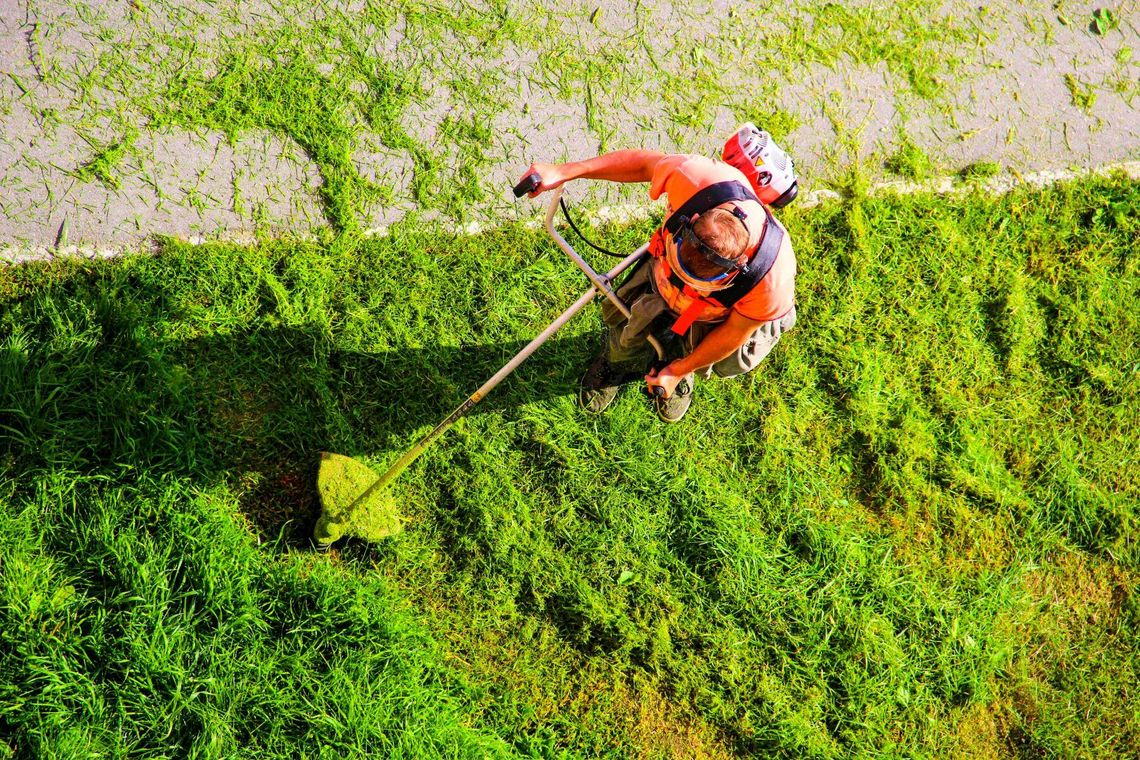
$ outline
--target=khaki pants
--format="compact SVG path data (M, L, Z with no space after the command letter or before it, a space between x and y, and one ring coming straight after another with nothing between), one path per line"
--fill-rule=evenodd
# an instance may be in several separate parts
M608 361L617 369L628 372L642 372L657 359L655 351L645 338L649 334L656 336L665 348L667 362L688 354L721 323L696 322L684 336L678 336L669 329L678 317L654 290L651 274L653 262L646 262L617 290L618 294L632 311L629 320L607 299L602 302L602 317L608 328ZM774 348L783 332L791 329L797 323L794 306L787 314L776 320L762 323L736 352L697 374L706 379L713 373L720 377L731 377L749 372Z

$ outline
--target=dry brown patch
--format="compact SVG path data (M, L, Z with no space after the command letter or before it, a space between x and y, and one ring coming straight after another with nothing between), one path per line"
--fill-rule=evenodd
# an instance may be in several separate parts
M949 756L965 760L987 760L1006 757L1007 737L1009 733L1009 720L1006 709L997 704L976 704L953 711L950 719L955 722L954 745Z
M895 539L896 556L905 564L926 565L934 555L940 558L941 567L954 576L975 577L982 573L1003 571L1014 563L1013 517L1003 510L996 513L975 509L967 500L932 489L926 494L926 503L909 515L887 515L880 523Z
M250 469L243 472L237 481L237 495L242 515L250 529L264 541L272 541L282 536L288 544L294 546L307 546L310 540L313 521L317 511L316 476L314 464L296 461L253 463Z
M1137 581L1135 574L1122 567L1099 558L1077 553L1065 553L1052 556L1049 564L1026 576L1025 585L1031 599L1039 605L1041 613L1067 637L1079 636L1091 626L1106 626L1115 621L1123 603L1136 589Z
M714 760L733 756L723 744L711 727L696 717L685 715L651 685L629 687L623 686L618 689L618 706L625 709L629 717L630 733L640 750L638 757L701 760Z
M997 714L999 735L1003 735L1008 754L1016 756L1061 752L1064 756L1099 757L1134 756L1140 732L1133 706L1133 687L1138 675L1127 638L1120 638L1119 623L1125 601L1136 591L1138 574L1113 562L1080 552L1059 552L1046 558L1039 569L1025 575L1023 586L1028 604L1019 614L1003 618L997 625L1009 636L1024 643L1023 654L1009 667L1014 678L1003 690L1009 708ZM1040 724L1047 725L1046 734L1062 744L1049 748L1041 746L1034 730ZM1089 741L1098 749L1089 755Z
M944 541L943 556L947 568L956 574L972 576L984 572L997 572L1009 567L1014 561L1014 542L1011 536L1012 517L1006 512L991 514L985 512L962 509L956 515L956 524L964 527L954 530Z
M227 393L223 388L214 396L214 415L220 427L245 442L251 444L260 439L262 435L265 417L272 411L274 405L267 403L265 399L249 390L242 390L237 393Z
M558 717L574 716L573 723L596 722L603 714L613 729L616 742L621 734L633 749L633 757L666 760L719 760L733 757L716 730L684 707L670 702L653 683L635 676L633 680L615 675L606 667L595 667L579 652L563 643L553 628L541 624L528 641L520 641L509 629L484 629L477 632L444 624L437 630L448 643L448 657L452 664L481 682L490 683L525 700L533 712L529 723L536 727ZM462 600L452 600L451 615L464 606ZM432 608L445 622L448 618L446 608Z

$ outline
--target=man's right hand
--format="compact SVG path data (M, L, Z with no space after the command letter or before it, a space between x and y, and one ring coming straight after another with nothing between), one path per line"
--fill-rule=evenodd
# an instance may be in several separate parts
M572 178L563 168L563 164L531 163L531 165L519 179L520 183L532 174L538 174L540 181L536 189L528 193L528 197L535 198L543 192L557 188Z

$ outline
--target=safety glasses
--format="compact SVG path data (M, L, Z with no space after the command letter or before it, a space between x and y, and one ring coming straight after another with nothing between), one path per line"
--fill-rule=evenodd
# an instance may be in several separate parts
M735 276L743 267L736 262L725 259L717 254L694 235L690 225L683 225L674 236L672 250L667 252L667 259L673 272L690 286L705 291L716 291L728 287ZM708 261L726 269L722 272L711 276L700 276L686 267L680 256L681 244L686 241Z

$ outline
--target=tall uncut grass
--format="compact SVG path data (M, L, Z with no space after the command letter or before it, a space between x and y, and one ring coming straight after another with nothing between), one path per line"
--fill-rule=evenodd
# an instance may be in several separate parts
M586 287L542 233L516 226L473 237L396 227L386 239L267 242L258 246L164 244L160 253L95 264L62 261L0 270L0 756L59 757L783 756L787 757L1120 756L1140 754L1140 721L1131 692L1140 675L1137 499L1140 494L1140 272L1137 261L1139 188L1120 178L991 197L862 198L784 214L798 254L799 325L750 378L698 384L695 408L681 426L661 426L643 395L629 390L606 416L587 417L574 405L576 378L601 341L596 311L575 321L392 486L409 520L407 532L376 548L354 543L322 555L304 541L315 515L315 462L321 449L353 454L382 467L479 384ZM594 230L608 244L632 249L650 227Z

